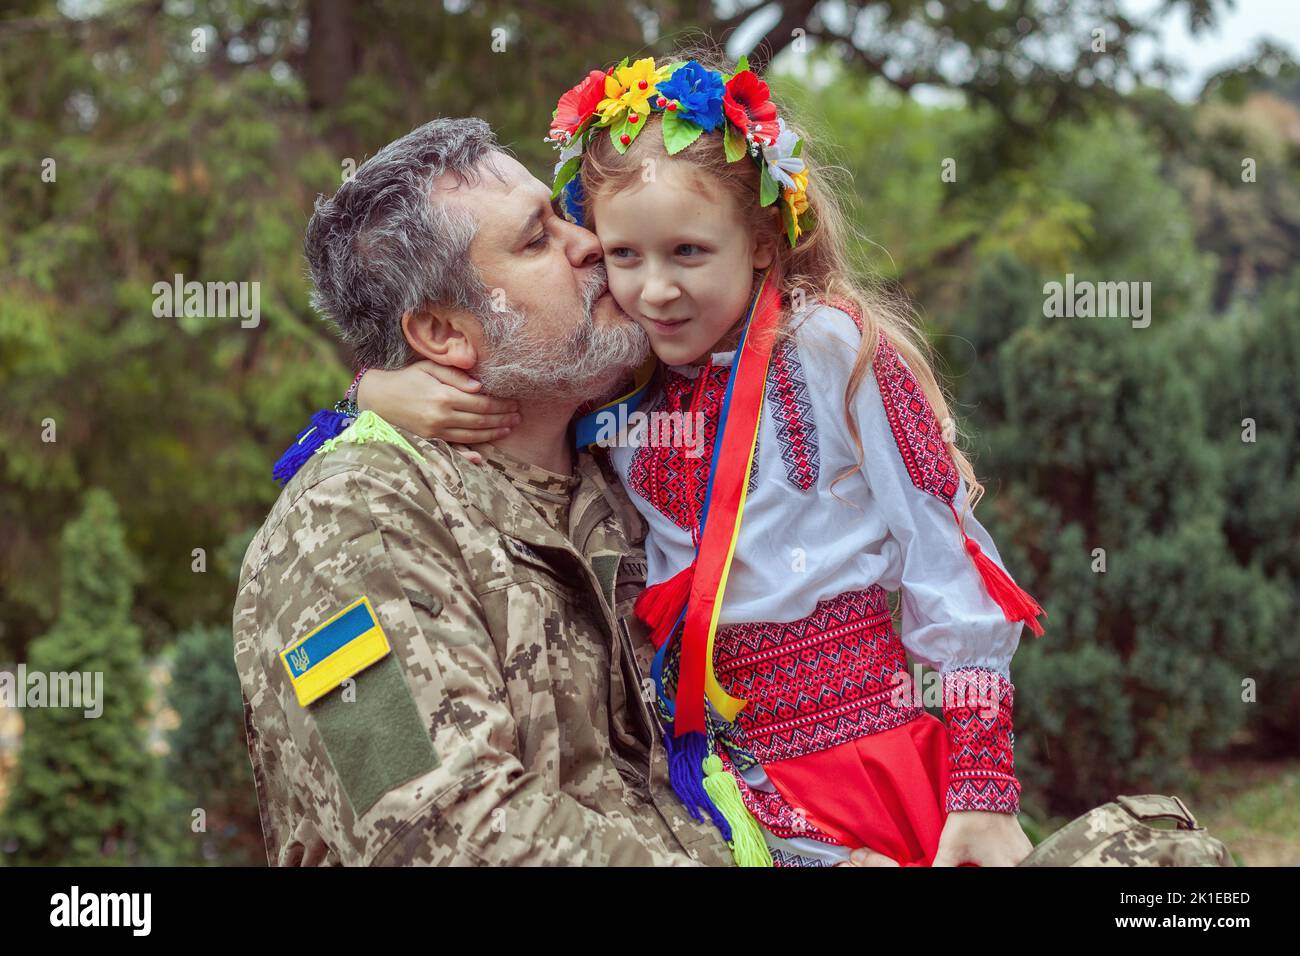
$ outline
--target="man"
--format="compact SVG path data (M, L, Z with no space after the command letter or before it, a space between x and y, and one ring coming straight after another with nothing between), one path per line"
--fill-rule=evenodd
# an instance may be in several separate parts
M545 864L731 865L732 857L713 825L691 819L669 786L665 751L644 693L651 646L631 607L644 582L643 522L617 482L589 454L570 450L567 424L580 403L619 384L648 355L648 340L608 296L597 239L553 213L547 188L497 147L485 122L437 119L384 148L329 200L318 201L306 240L316 302L368 367L397 368L420 356L474 371L487 393L522 399L522 421L496 445L478 445L487 465L475 468L441 441L430 442L375 419L353 426L328 453L315 455L287 486L245 556L235 613L235 653L268 860L278 865ZM880 854L859 850L854 865L898 865Z
M629 559L644 532L633 508L588 453L571 450L565 429L582 400L616 386L648 353L644 334L608 296L596 237L554 215L547 188L498 147L481 119L435 120L382 149L328 200L318 200L305 245L317 303L367 366L396 368L417 357L452 357L496 395L522 397L522 422L496 446L480 446L487 465L476 468L445 444L393 429L377 419L312 458L285 488L245 557L234 616L235 649L268 859L278 865L524 864L727 865L731 855L715 827L690 819L669 787L666 760L633 651L631 602L644 579L644 563Z

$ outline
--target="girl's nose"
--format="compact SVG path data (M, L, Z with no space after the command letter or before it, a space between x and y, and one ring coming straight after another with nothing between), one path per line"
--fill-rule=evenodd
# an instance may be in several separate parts
M648 305L659 306L667 303L678 297L679 292L675 284L661 277L651 276L646 282L642 291L642 298Z

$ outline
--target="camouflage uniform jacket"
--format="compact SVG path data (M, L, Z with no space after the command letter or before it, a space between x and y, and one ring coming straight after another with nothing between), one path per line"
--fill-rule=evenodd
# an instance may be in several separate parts
M732 857L716 828L690 819L669 787L664 747L644 695L645 630L630 607L644 581L643 526L623 491L586 451L577 455L574 476L558 476L487 448L487 465L473 466L446 445L398 429L421 457L390 443L346 444L312 457L284 490L245 555L234 614L235 659L244 698L245 723L268 858L275 865L533 864L552 865L730 865ZM282 652L364 596L392 650L306 706L299 705Z

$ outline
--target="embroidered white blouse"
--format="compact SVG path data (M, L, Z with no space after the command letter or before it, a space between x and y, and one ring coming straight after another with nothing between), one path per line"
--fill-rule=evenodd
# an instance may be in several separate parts
M797 621L813 612L817 602L874 585L901 593L901 642L914 661L930 665L945 675L960 668L986 668L1010 681L1009 663L1018 646L1022 623L1010 623L986 590L947 501L961 510L967 489L945 453L932 410L900 356L878 366L886 368L887 403L873 368L864 376L853 403L863 446L864 464L830 490L835 476L858 461L843 413L843 397L861 337L856 321L840 309L820 304L795 329L793 340L774 350L747 499L719 622L720 627L741 623ZM698 459L676 457L668 468L654 470L638 459L638 444L657 434L653 429L625 432L610 455L629 496L647 522L647 585L668 580L696 557L690 529L704 494L681 476L697 467ZM765 818L759 822L773 857L787 864L832 865L848 858L847 848L816 838L774 834ZM1016 809L1013 795L992 804L954 774L946 800L947 809ZM999 566L1002 562L993 540L972 513L965 515L966 532ZM747 786L759 793L776 793L761 763L740 772ZM666 373L698 384L701 368L671 365ZM646 397L640 409L652 413L666 404L664 391ZM689 404L690 382L673 382L680 406ZM735 352L713 353L714 366L731 366Z
M796 620L810 614L820 600L875 584L890 592L901 590L901 641L914 660L944 672L963 667L987 668L1010 680L1009 663L1018 646L1023 623L1009 622L985 589L947 502L914 484L872 370L864 376L853 403L864 449L864 466L830 489L836 474L856 463L855 448L843 415L843 396L860 339L859 327L844 311L821 304L796 326L793 345L772 358L789 384L775 390L769 377L754 468L718 625ZM624 443L611 449L612 460L634 504L647 521L647 586L666 580L690 564L696 554L690 532L649 501L635 471L636 448ZM993 540L971 512L964 517L966 532L1000 566L1002 561ZM924 435L913 434L914 467L922 467ZM670 365L667 373L694 379L703 369ZM953 502L960 514L966 494L966 483L958 478ZM732 365L735 352L714 353L713 365ZM654 410L659 395L650 395L640 408Z

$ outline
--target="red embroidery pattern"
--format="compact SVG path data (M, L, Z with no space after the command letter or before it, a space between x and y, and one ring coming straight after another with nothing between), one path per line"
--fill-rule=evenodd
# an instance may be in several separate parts
M791 623L755 622L720 628L715 638L715 674L726 692L749 702L736 717L752 753L763 764L821 750L907 723L923 714L908 686L894 676L902 672L906 680L906 653L894 629L884 589L874 585L866 589L847 592L820 602L808 617Z
M973 810L1018 814L1020 784L1014 775L1012 717L1014 686L998 672L986 668L964 667L943 674L944 715L950 741L950 777L945 799L945 812Z
M882 329L873 365L879 388L895 440L913 483L920 489L951 503L959 490L960 474L943 438L937 418L922 388ZM863 325L861 316L850 301L836 297L824 302L850 316L861 332Z
M960 474L943 439L941 428L920 384L902 361L893 345L882 332L874 365L877 382L898 448L915 486L949 503L953 501L959 489Z
M804 372L798 358L795 342L791 337L773 351L768 383L769 399L773 410L782 459L785 463L787 476L793 486L805 491L816 484L819 472L819 455L817 445L817 433Z
M687 531L695 530L703 505L711 468L712 451L717 429L718 413L730 373L730 366L712 366L696 411L703 413L703 434L694 437L704 448L697 458L688 453L700 449L680 447L681 443L646 440L636 451L629 466L628 483L634 490L677 525ZM692 399L699 382L665 368L663 389L651 412L690 415Z
M703 504L710 473L719 412L732 366L713 366L697 409L704 417L702 440L703 450L699 457L692 457L673 443L647 441L636 450L629 467L628 483L640 495L681 528L690 531L696 527L697 516ZM773 352L768 378L766 403L774 416L781 456L790 482L804 491L815 485L820 470L815 426L805 376L791 339ZM698 381L665 368L664 386L650 413L691 413L691 403ZM753 494L758 484L759 450L757 441L746 493Z

